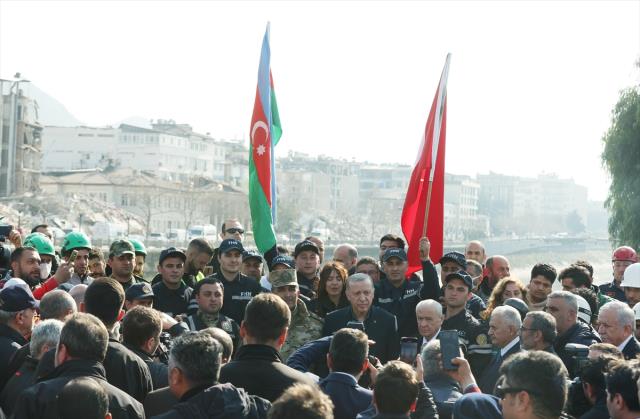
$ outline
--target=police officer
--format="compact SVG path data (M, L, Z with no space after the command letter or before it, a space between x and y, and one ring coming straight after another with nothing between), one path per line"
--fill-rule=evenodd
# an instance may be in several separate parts
M124 306L127 311L138 305L152 308L155 296L152 287L149 283L143 282L141 283L133 284L126 290L125 295L125 299Z
M440 288L440 279L433 263L429 258L430 246L430 241L426 238L422 238L420 242L420 257L422 261L423 269L423 286L420 292L420 300L431 299L442 302L444 294L444 285ZM466 266L467 262L465 256L459 252L453 251L443 255L440 260L441 269L443 278L449 274L460 271L466 271ZM475 318L480 319L480 313L487 308L482 298L472 293L465 306Z
M233 341L234 351L239 347L241 341L238 323L232 319L220 313L223 306L224 296L224 288L221 282L218 278L208 277L197 283L194 289L193 294L198 306L197 312L187 317L186 321L191 331L198 331L210 327L217 327L227 332Z
M241 272L245 275L252 278L258 280L262 277L263 271L263 259L259 252L255 250L246 250L242 256L242 265Z
M161 280L152 287L154 295L154 308L158 310L166 313L173 317L187 313L193 289L187 286L182 279L186 257L185 253L175 247L171 247L161 251L159 258L158 269Z
M471 277L465 271L459 271L446 275L444 282L444 296L445 318L441 327L442 330L457 330L460 343L466 348L467 356L475 374L480 374L491 359L492 353L492 347L482 325L469 311L466 307L466 303L472 291L473 285Z
M220 273L215 273L211 276L219 279L222 284L225 291L221 313L236 321L238 324L243 320L245 308L251 298L261 292L260 284L254 279L240 273L241 267L242 256L244 249L240 241L233 239L224 239L220 245L217 258L220 265Z
M297 281L296 272L294 269L272 271L269 275L269 280L272 286L272 292L282 298L287 304L291 312L291 320L285 342L280 350L280 354L283 360L287 359L289 355L306 343L320 338L322 334L323 320L314 313L309 311L304 301L300 299L300 293Z
M141 281L134 276L133 272L134 266L135 250L132 244L127 240L122 239L116 241L111 244L109 252L109 265L111 268L111 277L117 280L123 287L125 291L132 285Z
M297 273L297 280L299 287L301 293L305 296L312 299L316 297L316 287L319 280L317 273L320 266L320 252L318 246L313 242L309 240L304 240L296 245L294 251L294 256Z
M623 302L627 301L624 290L621 285L625 270L632 264L638 262L637 254L635 250L628 246L622 246L614 250L612 257L613 279L610 283L599 285L600 292L608 296Z
M398 332L401 337L412 337L418 335L417 322L415 312L416 306L420 300L419 294L421 287L421 283L412 281L406 281L405 276L408 266L406 253L403 249L397 248L392 248L386 250L382 257L382 267L385 275L376 286L374 304L388 311L396 316L398 323Z

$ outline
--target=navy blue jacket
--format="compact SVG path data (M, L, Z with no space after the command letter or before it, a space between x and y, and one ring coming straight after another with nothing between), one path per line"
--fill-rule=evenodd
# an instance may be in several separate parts
M500 376L499 370L504 361L514 354L521 351L520 342L518 341L515 345L506 352L504 356L499 356L500 350L496 353L490 363L483 372L478 382L478 385L484 394L493 394L497 382Z
M626 297L624 291L621 287L616 285L614 281L610 282L612 283L603 284L599 286L599 291L603 294L616 299L623 302L627 302Z
M631 339L625 346L622 351L623 355L626 360L630 360L635 359L638 354L639 352L640 354L640 344L634 336L632 335Z
M475 419L479 418L488 419L503 419L500 401L497 397L491 395L480 393L470 393L464 395L456 401L454 406L453 417L460 419Z
M349 374L340 372L332 372L318 384L324 393L330 397L334 405L334 419L354 419L358 413L365 410L372 403L373 394L371 390L362 387L358 385L355 377Z
M416 316L416 306L420 301L420 292L422 284L418 282L403 281L402 285L397 288L386 278L379 281L375 288L374 304L386 310L396 316L398 323L398 332L401 337L413 337L418 335L417 321Z
M333 336L325 336L325 337L312 341L308 342L291 354L286 361L286 365L294 369L304 373L309 372L312 366L319 363L322 364L326 363L326 356L329 351L331 341Z
M396 317L392 314L381 308L372 305L364 322L365 332L370 340L374 340L377 343L371 347L370 354L378 358L383 364L391 360L399 358L400 346ZM356 320L353 314L351 306L329 313L325 319L323 330L323 336L331 335L340 329L345 327L349 321Z

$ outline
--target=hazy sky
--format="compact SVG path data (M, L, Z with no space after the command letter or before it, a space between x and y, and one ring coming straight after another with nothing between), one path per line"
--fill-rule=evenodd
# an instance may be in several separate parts
M464 174L495 172L532 176L551 171L589 187L591 199L604 199L608 182L600 164L601 138L610 123L610 113L621 89L640 82L635 62L640 55L640 1L610 2L368 2L226 2L110 1L37 2L0 0L0 77L10 78L17 70L67 107L78 119L90 125L106 125L132 116L173 119L219 138L247 138L256 86L259 53L266 22L271 21L272 70L284 133L276 153L283 156L290 150L377 162L413 163L447 51L453 53L449 79L446 171Z

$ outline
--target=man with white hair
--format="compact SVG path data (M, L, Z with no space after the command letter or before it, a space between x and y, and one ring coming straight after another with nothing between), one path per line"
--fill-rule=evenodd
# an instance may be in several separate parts
M31 335L31 340L28 346L29 354L20 367L11 377L0 394L0 406L7 416L11 414L14 406L21 392L35 382L36 369L43 354L50 349L57 347L58 342L63 325L62 321L55 319L49 319L42 321L35 326Z
M396 317L392 314L381 308L372 305L374 297L374 288L372 279L366 274L359 273L348 277L346 287L346 296L350 303L350 306L334 311L326 316L322 336L328 336L340 329L346 327L349 322L361 322L364 327L364 331L370 339L376 342L372 347L370 353L384 363L398 358L400 349L400 342Z
M571 292L563 291L555 291L548 295L545 311L553 316L556 320L556 326L558 335L554 344L554 349L565 365L571 374L574 367L572 359L572 355L565 350L566 345L571 343L589 346L592 344L601 342L600 336L593 332L588 324L578 320L578 303L577 296Z
M458 382L449 374L443 370L440 360L441 347L439 339L433 339L422 349L421 356L423 371L423 377L425 385L431 390L436 406L440 418L451 418L455 401L461 397L463 392Z
M441 329L442 324L444 320L444 315L442 307L440 303L434 300L423 300L418 303L416 307L416 315L420 340L419 345L420 348L424 348L429 343L436 340Z
M493 344L498 350L491 362L484 371L481 376L478 383L483 393L493 394L495 386L500 375L499 371L502 364L507 358L516 353L521 351L519 332L522 325L520 313L514 308L510 306L499 306L491 314L489 325L489 335Z
M626 304L618 301L614 301L606 304L601 307L598 318L598 331L604 343L609 343L617 346L627 360L631 359L635 359L640 351L640 344L634 335L635 321L635 316L633 310Z

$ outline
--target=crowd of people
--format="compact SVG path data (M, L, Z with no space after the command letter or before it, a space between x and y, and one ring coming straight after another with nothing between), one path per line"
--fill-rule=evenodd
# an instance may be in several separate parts
M118 239L104 252L83 232L69 232L58 249L48 225L38 225L28 234L11 230L2 247L13 246L0 289L0 418L273 418L486 418L640 418L639 384L640 322L640 264L634 249L624 246L613 251L611 281L598 287L594 284L593 267L584 259L558 270L546 262L533 265L527 284L511 275L508 257L487 254L481 241L468 242L464 253L450 251L436 261L430 259L430 242L425 236L419 243L421 270L410 270L404 239L391 233L380 238L378 258L360 256L355 245L338 245L329 258L319 237L306 237L291 250L280 245L263 254L243 246L244 228L236 218L223 223L217 249L204 238L193 238L186 248L169 247L160 251L155 277L145 271L146 247L137 240ZM445 336L453 334L455 354L450 354Z

